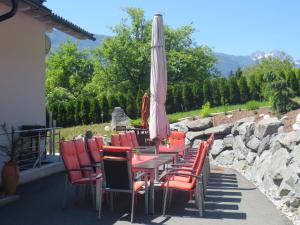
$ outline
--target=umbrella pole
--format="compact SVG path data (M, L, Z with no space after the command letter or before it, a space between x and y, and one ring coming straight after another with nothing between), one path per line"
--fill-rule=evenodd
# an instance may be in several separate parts
M159 154L159 150L160 140L159 139L155 139L155 154L158 155ZM155 170L155 179L157 183L159 180L159 176L158 172L159 168L158 168L156 169Z

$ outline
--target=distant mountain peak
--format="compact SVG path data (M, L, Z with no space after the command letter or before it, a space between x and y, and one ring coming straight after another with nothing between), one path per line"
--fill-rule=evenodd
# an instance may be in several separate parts
M259 51L257 51L251 54L251 58L253 61L257 61L261 60L265 58L270 58L268 57L277 58L283 60L289 58L295 61L291 56L287 54L282 51L276 49L269 52Z

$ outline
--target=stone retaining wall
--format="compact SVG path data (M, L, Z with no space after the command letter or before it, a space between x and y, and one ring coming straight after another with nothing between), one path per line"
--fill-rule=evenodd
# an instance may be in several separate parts
M250 180L254 183L273 200L277 202L281 208L287 209L289 213L296 217L299 213L298 211L300 204L300 131L294 131L284 134L282 122L276 118L267 118L255 123L255 117L248 117L231 124L224 124L219 126L213 127L212 118L199 119L195 120L186 120L170 125L173 128L186 131L186 142L191 144L193 147L197 147L200 141L205 139L211 134L215 134L215 141L210 152L210 162L220 165L231 167L240 171Z

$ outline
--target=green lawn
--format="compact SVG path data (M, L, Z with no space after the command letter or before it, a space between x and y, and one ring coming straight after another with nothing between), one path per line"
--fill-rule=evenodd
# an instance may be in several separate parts
M94 133L98 135L110 135L110 132L106 132L104 129L105 126L110 125L110 123L105 123L101 124L84 125L60 129L61 133L61 137L63 137L68 140L80 134L84 134L87 130L91 130ZM187 117L191 117L195 116L200 115L200 109L196 110L194 110L186 112L181 112L170 114L168 116L169 122L172 123L177 122L179 119ZM236 105L228 105L227 107L227 111L229 111L241 109L246 109L244 104L240 104ZM211 109L211 113L225 112L224 111L224 106L220 106L218 107L212 107ZM260 102L258 103L260 107L264 107L269 105L268 102ZM134 119L136 120L132 120L132 124L135 125L140 125L140 119ZM296 100L300 100L300 97L299 99Z

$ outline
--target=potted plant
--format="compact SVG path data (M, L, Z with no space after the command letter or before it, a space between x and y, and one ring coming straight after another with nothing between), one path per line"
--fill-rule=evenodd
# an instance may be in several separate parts
M5 123L1 125L1 127L5 134L7 138L7 145L0 145L0 149L6 153L8 155L9 159L5 164L2 171L2 183L5 193L6 194L10 195L15 194L17 186L19 182L19 168L17 162L17 158L18 152L20 145L20 138L17 137L15 131L13 127L11 128L11 132L8 132L8 130Z

